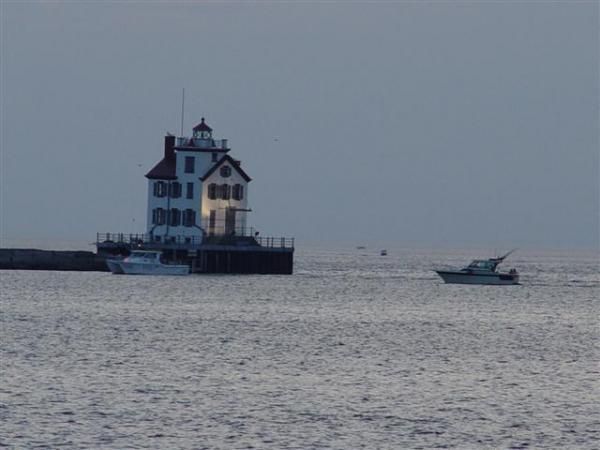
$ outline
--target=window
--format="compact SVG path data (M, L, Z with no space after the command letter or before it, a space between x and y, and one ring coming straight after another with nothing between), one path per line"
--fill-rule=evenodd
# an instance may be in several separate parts
M214 183L212 183L208 185L208 190L207 195L209 199L216 199L217 197L217 192L216 194L217 189L217 185Z
M183 225L187 227L190 227L195 225L196 221L196 212L192 209L187 209L183 211Z
M230 198L230 187L228 184L225 184L221 185L221 198L225 200L231 199Z
M189 199L193 199L194 183L190 182L187 183L186 198Z
M185 173L194 173L195 158L192 156L186 156L185 159Z
M169 212L169 219L168 221L170 226L179 226L181 222L181 214L180 210L176 208L172 208Z
M226 178L230 176L231 176L231 167L226 165L220 168L220 173L221 177Z
M243 193L244 187L240 184L234 184L232 190L232 198L235 200L242 200L243 198Z
M156 225L161 225L165 224L166 215L166 211L162 208L155 208L154 210L153 208L152 223Z
M153 188L153 192L155 197L164 197L166 194L166 186L165 182L161 181L157 181L159 182L155 182Z
M181 197L182 185L178 182L173 182L169 184L169 196L173 198L177 198Z
M213 152L212 155L212 162L217 162L218 160L218 154L217 152Z

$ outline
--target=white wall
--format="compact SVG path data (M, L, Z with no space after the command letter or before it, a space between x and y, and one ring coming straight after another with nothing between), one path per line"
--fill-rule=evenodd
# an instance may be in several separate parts
M210 215L210 210L215 210L217 223L221 228L216 227L215 232L224 232L225 208L232 207L248 209L248 184L242 176L227 162L223 164L232 167L231 176L224 178L220 176L220 168L213 173L208 179L203 182L199 179L215 164L212 160L212 152L204 152L177 150L176 155L176 180L162 180L166 183L179 182L181 186L181 197L175 198L154 196L154 183L161 180L148 180L147 219L146 230L149 234L153 227L152 220L152 211L156 208L162 208L166 210L176 208L181 211L192 209L196 211L196 225L207 227ZM233 185L238 184L243 186L243 199L240 201L232 199L227 200L219 199L208 199L207 192L207 186L212 183ZM157 226L153 232L154 236L172 236L202 236L200 228L183 226L183 216L182 225L174 227L165 225ZM246 212L238 212L236 216L236 228L245 227L247 223ZM194 156L194 173L185 173L185 156ZM194 195L192 199L186 198L188 181L194 184ZM219 152L218 159L222 158L224 154Z
M208 224L211 209L216 211L216 219L217 225L216 232L223 232L223 226L225 218L225 208L232 207L248 209L248 182L232 167L232 172L231 176L224 178L220 176L220 168L213 173L209 178L204 181L203 186L202 208L201 219L203 224ZM215 183L219 185L227 183L231 186L238 184L242 185L244 190L243 199L239 201L232 198L228 200L218 199L208 199L208 184ZM246 227L247 223L247 212L238 212L236 218L236 228L242 227ZM221 167L226 165L232 166L229 163L224 163ZM218 228L221 224L221 229Z

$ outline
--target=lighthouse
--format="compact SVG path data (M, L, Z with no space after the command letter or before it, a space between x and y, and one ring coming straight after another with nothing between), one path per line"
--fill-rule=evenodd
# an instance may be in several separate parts
M148 182L147 211L147 222L146 233L155 243L172 241L201 242L206 236L247 235L248 191L248 185L251 179L243 169L240 161L232 157L226 139L213 139L213 130L202 118L200 123L194 127L190 137L168 135L164 137L164 156L146 175Z
M257 232L248 222L248 215L251 211L248 200L248 188L251 178L242 167L241 161L231 156L227 140L214 138L212 129L203 118L192 130L191 136L175 136L168 133L164 138L164 152L161 159L145 174L147 185L147 220L145 232L132 234L116 233L97 233L96 244L99 257L124 257L137 250L149 250L160 253L161 260L179 265L188 264L191 273L238 273L293 274L294 238L272 237Z

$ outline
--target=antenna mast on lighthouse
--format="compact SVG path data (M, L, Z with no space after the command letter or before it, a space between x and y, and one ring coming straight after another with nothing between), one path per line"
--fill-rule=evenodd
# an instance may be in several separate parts
M185 88L182 88L182 100L181 119L181 132L180 136L183 137L184 116L184 112L185 96Z

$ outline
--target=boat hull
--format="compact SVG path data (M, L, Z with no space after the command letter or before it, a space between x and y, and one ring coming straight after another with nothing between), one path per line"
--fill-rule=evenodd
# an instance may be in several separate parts
M145 275L187 275L190 273L189 266L185 265L170 265L162 264L158 265L154 264L149 264L134 262L107 260L107 265L113 274Z
M515 285L519 284L519 275L517 274L502 273L484 274L467 273L458 271L436 271L437 274L443 279L445 283L452 284L465 284L488 285Z
M123 260L111 260L109 259L105 261L110 271L114 274L122 274L124 273L120 265L121 261Z

